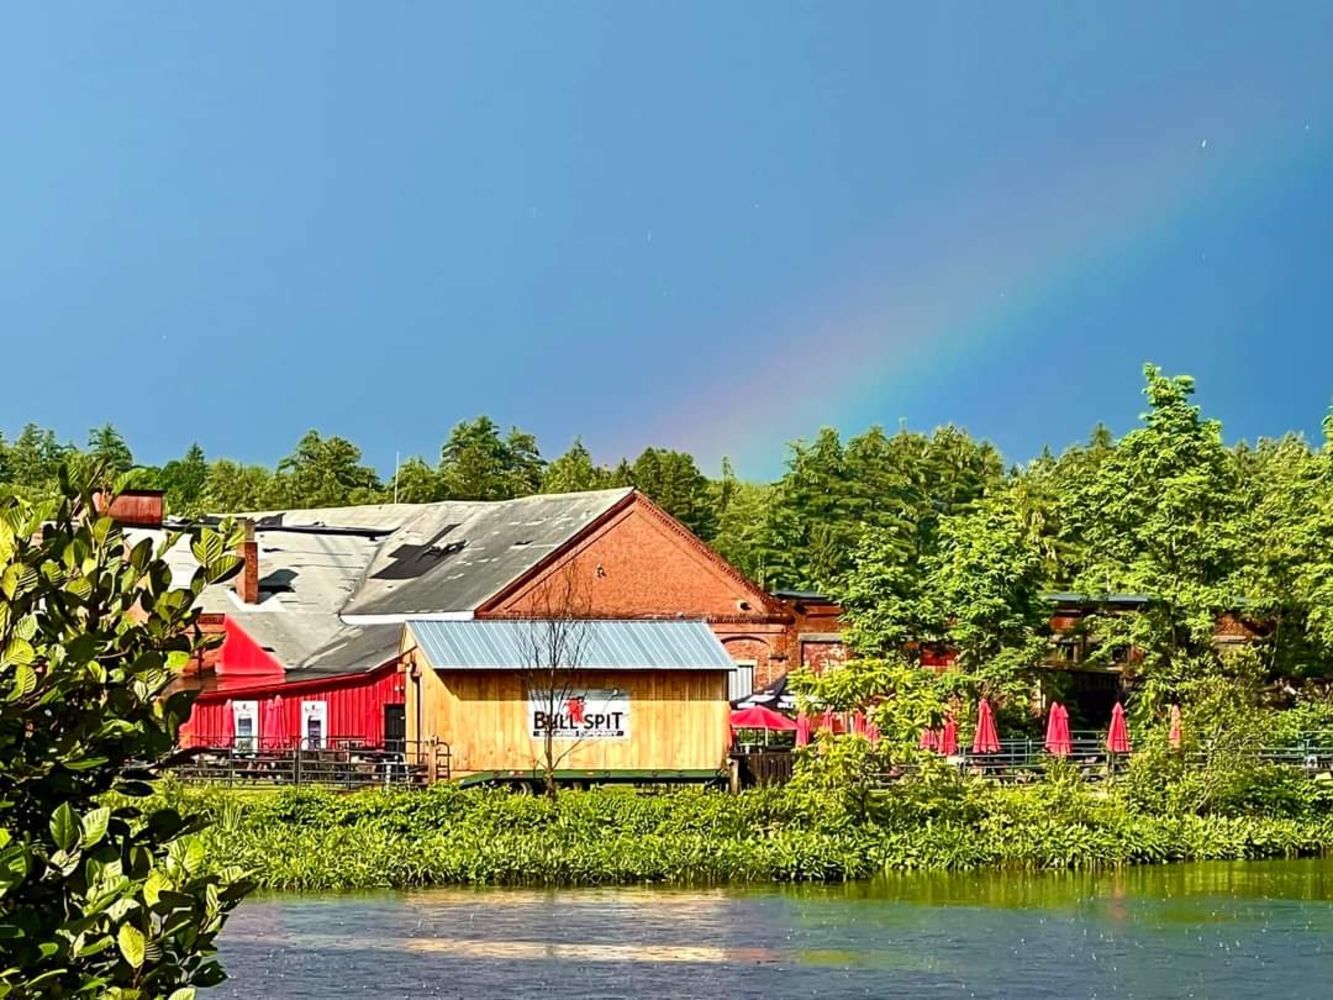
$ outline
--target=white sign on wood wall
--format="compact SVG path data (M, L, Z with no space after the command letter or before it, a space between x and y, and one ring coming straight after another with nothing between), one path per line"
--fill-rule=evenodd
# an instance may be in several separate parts
M528 694L528 718L530 735L534 739L544 739L549 729L555 739L627 739L629 735L630 701L626 692L604 689L577 689L566 692L533 689Z

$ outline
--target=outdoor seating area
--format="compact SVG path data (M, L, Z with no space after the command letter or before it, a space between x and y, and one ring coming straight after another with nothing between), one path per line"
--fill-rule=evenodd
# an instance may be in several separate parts
M179 780L245 786L321 786L348 790L361 788L424 785L433 780L448 780L451 754L446 743L420 747L401 741L390 747L367 747L361 739L331 740L314 747L299 741L259 741L243 738L202 740L186 750L186 759L172 770Z
M1123 704L1115 702L1107 730L1071 730L1068 710L1058 701L1049 705L1045 738L1022 737L1001 739L988 699L980 699L971 741L960 743L958 722L949 714L938 727L921 730L918 749L935 754L966 775L1007 783L1039 782L1054 762L1059 760L1091 781L1107 777L1124 768L1135 753ZM833 739L852 733L878 743L879 734L865 712L840 713L827 710L814 717L801 713L795 718L756 704L731 713L732 743L731 754L740 787L785 783L793 774L795 750L809 745L822 733ZM1293 742L1261 747L1256 752L1262 761L1298 766L1310 774L1333 774L1333 733L1311 731ZM1167 745L1187 763L1203 765L1209 750L1205 747L1186 747L1180 706L1172 706ZM886 784L918 769L918 764L902 763L881 775Z

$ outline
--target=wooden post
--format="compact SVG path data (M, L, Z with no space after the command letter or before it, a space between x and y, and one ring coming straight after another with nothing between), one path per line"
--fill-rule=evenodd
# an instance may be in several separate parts
M432 738L427 745L427 784L432 785L436 783L438 779L438 756L436 752L435 738Z
M729 789L732 794L738 794L741 790L740 760L732 756L728 761L729 783Z

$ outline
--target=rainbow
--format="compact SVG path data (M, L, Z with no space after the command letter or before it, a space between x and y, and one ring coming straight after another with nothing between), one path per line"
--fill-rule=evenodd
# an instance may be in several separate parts
M772 316L757 317L739 337L771 346L746 373L723 372L677 409L661 415L654 431L663 439L676 440L707 461L727 453L744 475L775 472L781 442L829 425L855 431L874 423L891 424L923 394L946 391L957 371L1021 346L1046 308L1073 296L1115 268L1155 266L1185 223L1328 161L1329 146L1312 138L1304 122L1269 117L1262 125L1211 138L1183 128L1164 131L1174 139L1120 151L1104 150L1053 175L1023 174L1012 185L942 206L927 205L872 241L864 263L837 285L777 305ZM936 252L913 254L913 247L935 248Z

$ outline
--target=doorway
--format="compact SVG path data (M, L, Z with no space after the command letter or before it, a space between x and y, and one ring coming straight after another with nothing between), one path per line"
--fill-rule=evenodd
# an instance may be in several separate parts
M406 709L404 704L385 704L384 709L384 746L386 750L400 753L405 751L406 741Z

